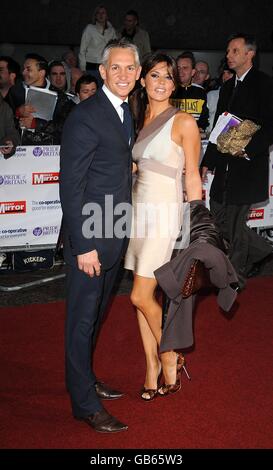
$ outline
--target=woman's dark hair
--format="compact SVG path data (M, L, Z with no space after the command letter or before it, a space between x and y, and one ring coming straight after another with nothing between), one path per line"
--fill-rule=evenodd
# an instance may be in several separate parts
M168 70L172 78L172 79L176 89L179 83L178 78L178 72L176 62L174 58L164 53L160 52L155 52L148 55L145 59L142 65L142 69L140 78L145 78L149 71L153 69L156 65L164 61L167 65ZM142 128L144 124L146 107L147 107L148 101L146 89L143 87L136 89L133 93L130 98L130 103L133 115L135 119L136 125L136 133L138 134Z

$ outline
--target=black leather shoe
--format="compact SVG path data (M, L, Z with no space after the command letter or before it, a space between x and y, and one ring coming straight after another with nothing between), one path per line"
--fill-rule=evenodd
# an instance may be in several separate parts
M128 426L122 423L117 419L109 414L105 409L101 410L89 416L81 418L76 418L83 421L93 428L96 431L102 433L114 433L124 431L128 429Z
M95 388L97 395L100 399L109 400L114 400L123 397L124 395L122 392L111 389L105 384L102 382L96 382L95 384Z

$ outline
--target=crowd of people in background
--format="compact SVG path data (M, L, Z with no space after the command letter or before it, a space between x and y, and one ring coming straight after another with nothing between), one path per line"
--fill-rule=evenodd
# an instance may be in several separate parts
M140 20L137 11L130 9L124 15L122 27L118 30L114 28L109 19L107 9L102 4L95 8L91 22L87 24L83 31L80 43L78 56L73 48L68 48L60 58L55 58L50 61L38 53L27 53L21 67L11 56L0 55L0 151L6 160L13 155L18 145L59 145L61 141L63 126L69 114L80 102L93 96L102 85L102 80L99 70L103 50L109 41L117 39L125 40L137 46L142 64L151 52L151 46L149 33L140 27ZM220 91L225 83L229 80L234 79L236 72L227 56L223 57L219 65L216 78L211 76L209 63L205 60L197 60L192 51L186 49L175 58L178 71L178 86L170 98L171 104L176 108L189 114L195 118L199 129L201 138L208 139L215 123L215 117ZM36 109L28 101L28 90L33 87L43 90L48 90L56 95L56 104L51 119L47 120L36 116ZM141 82L137 81L134 90L141 87Z
M0 126L0 151L6 159L13 155L18 144L26 145L45 144L60 144L63 125L67 116L76 104L93 95L102 84L99 68L102 52L107 43L113 39L124 39L138 46L141 63L151 51L150 34L141 27L138 12L132 9L128 10L124 16L122 27L118 30L114 28L109 19L107 10L104 5L99 5L94 10L91 22L87 24L82 33L78 55L74 48L68 48L61 57L48 61L42 55L30 52L25 56L25 60L21 66L11 56L0 56L0 93L1 97L0 106L5 112L1 113ZM193 115L197 121L201 133L201 137L205 138L211 130L219 94L219 88L224 81L233 75L224 61L219 65L219 72L217 77L211 78L208 62L201 60L197 61L191 51L183 51L176 59L178 67L180 84L175 94L172 98L172 104L182 110ZM26 99L28 88L33 86L57 92L57 101L52 120L46 121L35 117L35 109L28 104Z

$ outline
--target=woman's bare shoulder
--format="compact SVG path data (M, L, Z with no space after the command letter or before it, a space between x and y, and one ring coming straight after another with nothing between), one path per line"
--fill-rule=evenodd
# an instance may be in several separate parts
M174 127L178 127L181 129L182 124L184 126L182 127L188 129L188 130L192 128L195 129L197 126L196 121L191 115L187 113L182 111L178 111L175 116L174 125Z
M178 110L178 111L175 115L175 121L180 122L187 123L191 123L196 122L194 118L189 114L183 111Z

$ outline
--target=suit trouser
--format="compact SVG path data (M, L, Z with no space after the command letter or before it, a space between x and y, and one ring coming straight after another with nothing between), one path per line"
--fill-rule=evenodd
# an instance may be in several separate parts
M93 413L102 409L102 407L96 393L95 388L96 377L93 371L92 362L92 356L95 343L103 317L116 277L120 264L120 258L111 269L102 272L99 277L95 276L91 278L87 275L75 267L68 266L67 283L67 309L65 343L66 369L66 385L71 397L72 409L74 416L81 417L85 417Z
M257 234L255 230L251 229L247 224L247 218L251 204L240 205L226 204L225 202L219 203L214 200L210 199L210 209L216 221L217 226L222 233L225 239L227 239L230 244L229 257L237 273L244 276L248 273L253 266L253 264L260 261L272 252L272 247L265 239Z

